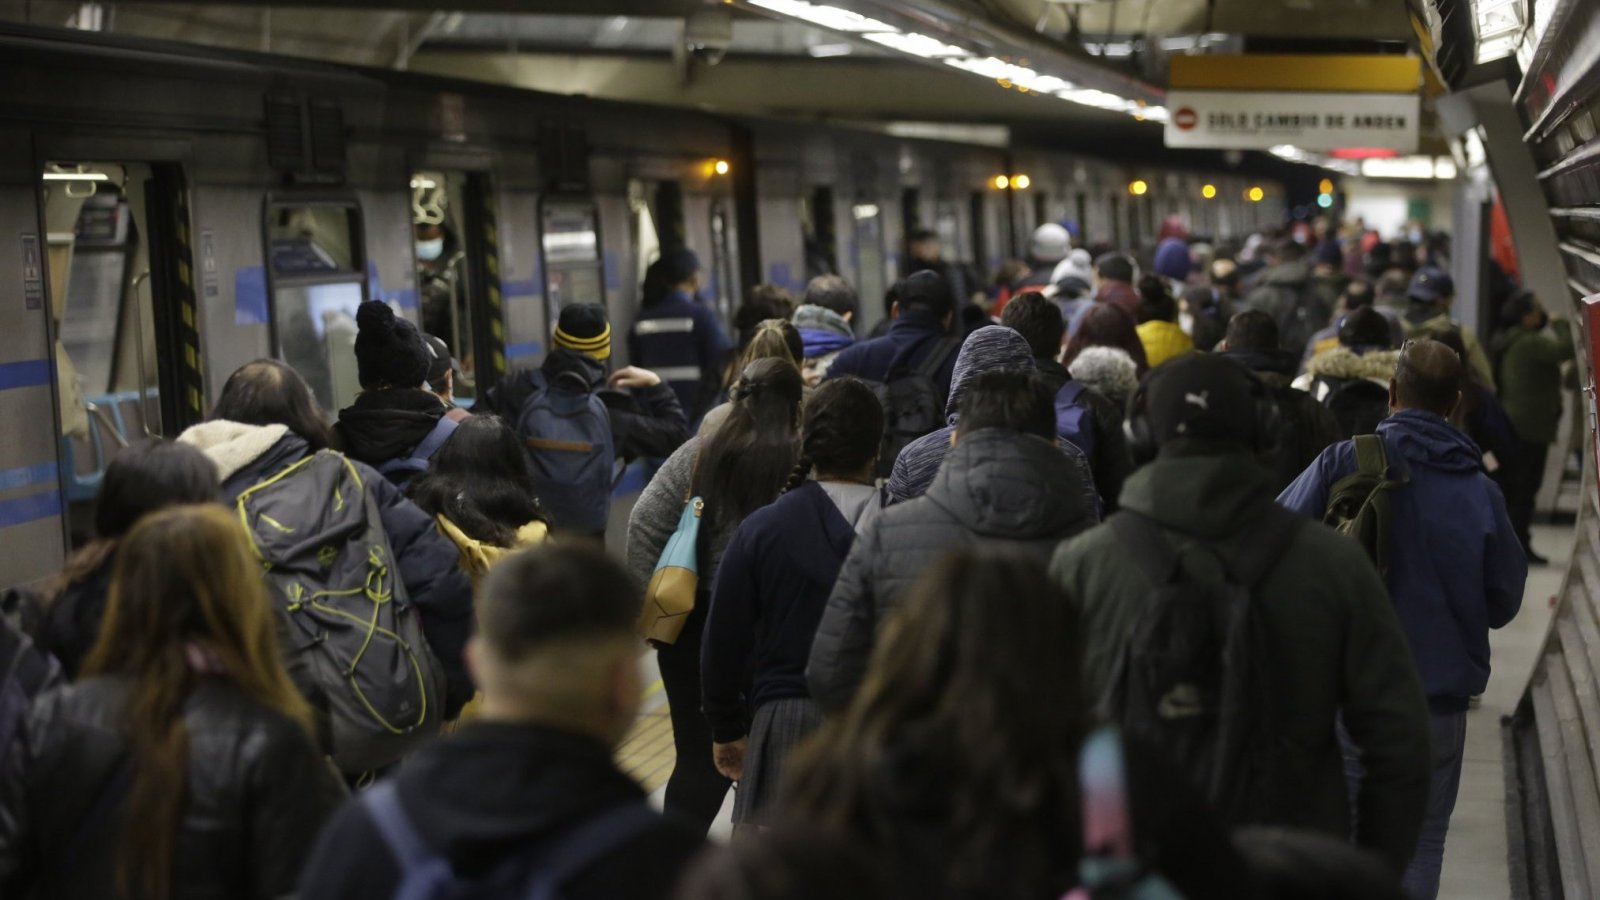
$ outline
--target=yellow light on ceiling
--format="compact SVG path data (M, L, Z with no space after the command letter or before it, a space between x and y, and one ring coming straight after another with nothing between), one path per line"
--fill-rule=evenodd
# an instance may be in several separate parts
M1265 193L1261 187L1257 186L1252 186L1246 193L1246 198L1252 202L1259 202L1264 199Z
M1024 190L1030 187L1031 183L1031 178L1026 174L1018 174L1011 177L1011 183L1014 188Z
M992 183L995 188L1000 190L1004 190L1010 187L1011 183L1011 179L1007 176L1002 174L994 177Z
M731 168L729 162L723 159L717 159L713 164L713 170L715 174L720 176L727 175Z
M1130 183L1128 187L1129 193L1135 196L1144 196L1148 191L1148 183L1142 179L1137 179Z
M1217 194L1217 189L1215 185L1211 184L1204 184L1201 189L1201 193L1204 198L1209 200L1215 198Z

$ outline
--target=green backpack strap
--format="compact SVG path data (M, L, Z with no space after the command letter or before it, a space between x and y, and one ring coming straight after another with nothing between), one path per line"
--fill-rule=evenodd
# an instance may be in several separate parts
M1369 508L1374 532L1374 562L1380 573L1387 573L1390 562L1392 503L1391 494L1394 489L1405 484L1408 479L1402 474L1398 478L1389 465L1383 440L1378 434L1356 435L1353 440L1359 473L1377 481L1364 505Z

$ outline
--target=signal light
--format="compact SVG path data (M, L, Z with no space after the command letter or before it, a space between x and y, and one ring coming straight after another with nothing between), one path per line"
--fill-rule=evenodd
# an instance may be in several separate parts
M1031 184L1031 180L1029 176L1025 174L1017 174L1012 177L1011 182L1013 188L1023 190L1029 188Z
M1333 197L1331 193L1327 192L1323 192L1319 194L1317 201L1319 207L1326 209L1332 207L1333 203Z
M1331 195L1334 191L1334 182L1330 179L1324 178L1319 181L1319 194Z
M1204 198L1209 200L1215 198L1217 194L1217 188L1212 184L1204 184L1201 189L1201 193Z
M721 159L717 159L713 164L713 170L715 174L720 176L727 175L731 168L728 161Z
M1128 187L1129 193L1135 196L1144 196L1148 191L1148 186L1147 182L1141 179L1137 179L1130 183Z
M1252 202L1259 202L1264 199L1265 193L1261 187L1257 186L1252 186L1246 193L1246 198Z

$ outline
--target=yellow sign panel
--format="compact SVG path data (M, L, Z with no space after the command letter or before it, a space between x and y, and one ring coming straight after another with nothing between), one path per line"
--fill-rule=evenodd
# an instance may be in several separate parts
M1169 84L1172 89L1207 90L1317 91L1340 92L1415 93L1421 84L1421 60L1416 57L1393 55L1284 55L1252 54L1174 56L1170 58Z

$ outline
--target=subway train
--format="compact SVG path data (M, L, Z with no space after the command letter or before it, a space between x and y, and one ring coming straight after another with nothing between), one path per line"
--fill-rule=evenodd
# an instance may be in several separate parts
M746 286L765 280L798 291L812 275L837 270L859 287L866 326L879 318L908 228L936 229L947 256L991 269L1020 249L1039 221L1075 220L1086 234L1127 247L1151 240L1163 216L1179 211L1210 233L1240 233L1282 218L1281 190L1250 204L1240 174L1150 170L1041 150L908 138L832 125L727 117L190 46L8 27L0 30L0 82L9 85L0 124L0 233L15 249L0 254L5 313L0 322L0 412L12 436L0 450L0 572L9 586L49 575L86 531L87 512L108 460L131 439L175 434L201 418L230 372L256 357L279 356L303 373L330 414L356 394L353 310L363 299L387 300L450 343L460 362L462 399L512 368L537 364L559 306L576 301L604 302L618 334L629 330L643 270L665 246L688 245L704 260L704 296L727 321ZM1201 183L1216 185L1217 202L1201 204Z

